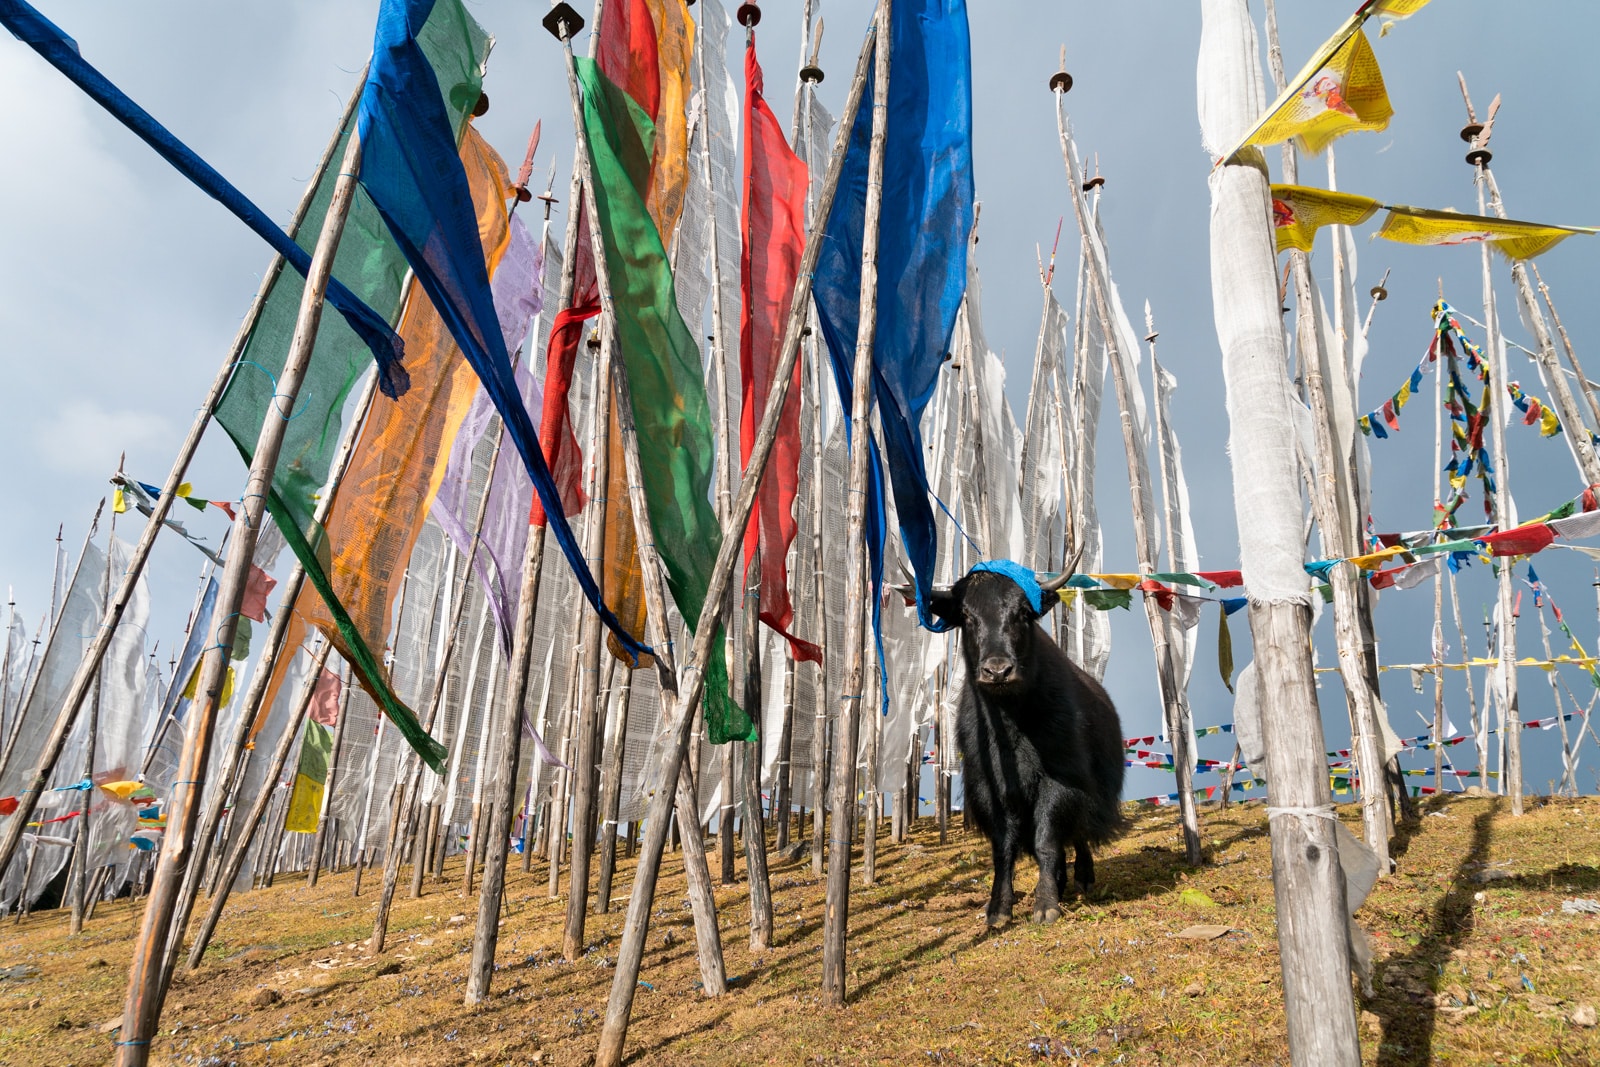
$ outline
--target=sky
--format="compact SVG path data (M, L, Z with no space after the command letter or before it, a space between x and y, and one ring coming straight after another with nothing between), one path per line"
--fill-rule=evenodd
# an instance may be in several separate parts
M161 482L271 258L265 246L23 45L0 33L0 397L0 442L9 492L0 513L0 573L30 631L49 605L56 530L73 556L122 452L130 476ZM1048 83L1063 45L1075 86L1066 101L1081 152L1107 179L1101 205L1113 273L1136 323L1146 299L1153 306L1163 364L1179 378L1177 415L1203 567L1238 566L1220 358L1211 316L1208 170L1194 105L1200 4L1143 0L1106 4L986 0L972 7L974 130L985 334L1007 366L1010 399L1020 420L1040 316L1039 262L1065 216L1063 249L1076 245ZM1477 210L1459 129L1466 120L1455 73L1464 72L1480 115L1499 92L1493 166L1512 217L1573 224L1600 223L1590 192L1600 144L1573 121L1588 111L1585 43L1600 33L1600 5L1441 0L1373 43L1397 114L1388 130L1337 142L1338 187L1395 203ZM79 41L81 53L276 218L286 223L369 53L377 0L282 0L274 5L38 0L41 11ZM1415 249L1371 240L1372 222L1358 230L1357 286L1364 292L1390 268L1389 299L1376 309L1358 404L1364 413L1391 394L1423 355L1439 290L1465 314L1482 320L1481 262L1476 248ZM572 162L571 110L557 44L539 24L539 4L468 0L468 9L497 39L484 86L492 105L478 127L515 167L536 119L545 122L536 183L556 167L558 196ZM1422 399L1406 410L1401 434L1372 444L1375 529L1417 530L1431 523L1432 407ZM1567 446L1515 423L1507 428L1513 489L1521 515L1538 515L1583 489ZM1581 357L1600 329L1598 238L1573 237L1538 261ZM1117 613L1108 685L1129 735L1156 732L1160 712L1143 613ZM180 640L201 560L194 550L167 536L152 556L153 638L165 653ZM1099 503L1110 571L1135 570L1121 444L1109 415L1100 428ZM1432 585L1381 594L1376 612L1381 663L1427 659ZM838 113L871 6L864 0L823 0L823 100ZM757 39L774 108L784 117L799 50L800 0L768 0ZM1598 575L1587 557L1550 549L1534 563L1588 650L1600 643L1590 605ZM1286 66L1292 74L1348 14L1340 5L1283 2L1279 13ZM1190 694L1197 726L1232 721L1232 699L1214 667L1217 619L1206 614ZM220 431L211 431L190 473L197 495L236 499L246 471ZM1421 733L1433 692L1415 693L1405 671L1382 677L1391 719L1402 735ZM1484 655L1483 611L1495 594L1488 567L1474 566L1459 579L1470 654ZM1543 792L1561 774L1557 733L1526 732L1528 787ZM1321 695L1329 747L1344 747L1350 730L1336 676L1324 675ZM1504 262L1494 263L1494 279L1508 341L1530 347ZM1523 718L1553 713L1551 686L1544 671L1521 671ZM1523 599L1520 653L1543 655L1530 595ZM1135 768L1129 797L1170 790L1170 776ZM1466 729L1468 696L1457 671L1446 694L1452 723ZM1586 745L1577 782L1585 793L1600 787L1600 752ZM1527 356L1511 349L1511 377L1547 396ZM1071 311L1075 272L1070 254L1056 276L1057 295ZM226 528L219 512L188 524L215 544ZM1319 662L1333 664L1330 613L1318 626ZM1239 666L1249 658L1245 615L1231 626ZM1302 184L1325 184L1323 161L1301 160ZM1323 241L1313 267L1326 294L1332 284ZM1594 691L1581 672L1560 675L1583 701ZM1200 755L1228 759L1228 739L1207 738ZM1453 659L1462 653L1446 604L1446 636ZM1461 516L1482 515L1476 491Z

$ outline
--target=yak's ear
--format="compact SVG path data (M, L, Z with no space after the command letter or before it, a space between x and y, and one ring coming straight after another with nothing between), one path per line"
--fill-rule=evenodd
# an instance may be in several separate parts
M928 600L929 609L932 614L946 622L956 625L960 624L960 601L951 587L934 586L931 591Z
M1042 593L1041 609L1035 616L1035 621L1041 621L1048 617L1056 606L1061 603L1058 593L1047 591Z

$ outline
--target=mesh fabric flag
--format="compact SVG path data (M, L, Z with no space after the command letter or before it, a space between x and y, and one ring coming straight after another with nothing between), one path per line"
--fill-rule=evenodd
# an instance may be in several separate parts
M1569 236L1600 232L1590 227L1571 227L1539 224L1474 215L1396 205L1391 207L1378 236L1399 243L1418 245L1455 245L1486 242L1510 259L1518 260L1538 256Z
M667 257L658 230L645 207L654 126L634 101L611 82L592 60L578 59L576 66L583 93L584 134L589 146L595 182L594 191L617 316L618 339L629 377L651 525L675 603L691 630L698 626L722 532L710 505L713 441L698 344L679 312ZM706 674L705 717L711 743L755 739L754 725L729 696L724 641L714 640Z
M325 723L307 717L293 788L290 798L284 829L290 832L315 833L321 813L332 754L333 723ZM334 695L335 711L340 683L337 675L325 669L317 684L317 692L330 687Z
M364 147L361 180L429 298L500 413L547 513L560 510L560 498L529 416L521 402L495 310L464 171L450 132L449 116L437 93L428 91L434 80L419 38L435 5L434 0L385 0L379 12L372 64L359 112L359 129ZM562 514L550 514L550 527L586 598L632 653L646 651L620 625L604 602L572 531Z
M1371 17L1407 18L1427 4L1428 0L1367 0L1317 51L1225 160L1232 161L1247 145L1267 146L1298 137L1304 150L1315 155L1337 138L1351 132L1386 129L1393 112L1376 59L1362 27Z
M1326 225L1358 226L1372 216L1381 205L1377 200L1353 194L1292 185L1273 184L1271 191L1277 249L1279 253L1291 248L1311 252L1316 231Z
M805 241L808 171L786 142L782 128L763 96L763 77L752 34L745 52L746 98L744 157L744 226L741 271L741 372L742 388L740 428L741 466L748 467L758 424L771 390ZM760 619L789 639L795 658L821 663L821 649L790 634L795 613L788 589L787 556L798 530L793 508L798 490L800 450L801 364L797 359L778 426L778 435L757 496L757 520L746 527L744 542L746 565L760 552Z
M919 425L950 343L965 287L968 237L975 216L971 144L971 59L965 0L906 0L893 6L891 21L892 58L878 258L879 298L874 345L874 393L899 523L915 581L919 620L927 629L944 629L928 610L936 552L936 535ZM863 105L856 118L815 275L816 303L846 421L851 417L851 384L858 323L872 109ZM882 529L870 529L872 514L882 512L881 503L870 509L868 535L875 592L882 582ZM874 499L881 501L881 482L875 482ZM867 99L874 90L870 74Z

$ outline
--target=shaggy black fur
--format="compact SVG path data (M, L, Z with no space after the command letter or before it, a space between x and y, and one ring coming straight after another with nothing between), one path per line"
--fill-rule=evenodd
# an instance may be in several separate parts
M1048 923L1061 916L1060 896L1066 881L1065 845L1075 847L1074 879L1085 896L1095 880L1091 848L1111 841L1126 828L1120 804L1124 772L1123 734L1115 708L1102 686L1070 660L1042 629L1026 596L1011 578L979 571L960 580L948 594L936 594L931 606L937 614L960 628L967 676L957 715L957 741L962 760L967 815L991 842L996 875L986 916L991 927L1009 922L1014 904L1013 869L1019 850L1035 857L1041 870L1031 918Z

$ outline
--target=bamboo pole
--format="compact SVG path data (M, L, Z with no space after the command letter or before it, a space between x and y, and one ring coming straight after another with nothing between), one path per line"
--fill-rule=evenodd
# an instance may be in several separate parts
M1054 80L1058 130L1074 211L1089 254L1087 275L1091 300L1101 325L1121 417L1120 422L1133 505L1134 539L1140 574L1153 574L1159 569L1155 557L1155 536L1141 502L1149 498L1146 487L1150 481L1148 460L1134 420L1136 382L1128 381L1110 303L1109 283L1091 237L1093 222L1088 216L1080 193L1081 183L1072 155L1064 108L1065 82ZM1167 732L1172 744L1186 862L1195 867L1203 862L1197 807L1193 793L1194 757L1187 743L1192 726L1179 689L1172 655L1169 625L1154 597L1142 598L1152 639Z
M649 621L664 710L670 718L676 715L673 643L669 631L665 574L651 529L626 364L614 343L605 348L609 370L609 388L614 391L617 426L623 446L623 457ZM697 938L697 952L705 995L718 996L725 992L726 979L712 891L697 816L691 776L682 773L682 762L672 775L659 780L658 791L673 797L682 825L685 873ZM613 309L604 321L614 331L614 303L594 191L592 167L569 36L569 24L563 20L556 25L566 61L586 207L597 227L591 230L598 283L603 307ZM711 622L701 621L705 633L715 632L715 613ZM664 830L668 821L664 813L657 819ZM669 793L668 782L676 782L676 789ZM587 841L593 841L591 824ZM655 872L651 872L652 893Z
M339 764L348 717L348 707L353 686L350 667L346 663L337 720L332 739L322 803L319 813L318 822L309 862L308 886L313 887L317 884L322 858L332 819L329 813L333 797L339 781Z
M1356 554L1350 534L1354 521L1354 488L1346 482L1339 455L1349 443L1334 440L1334 418L1328 390L1345 386L1324 381L1323 368L1327 366L1308 254L1291 249L1290 260L1295 282L1297 350L1306 396L1311 409L1316 460L1311 471L1312 500L1325 557L1344 559ZM1356 584L1361 580L1358 570L1347 565L1334 567L1328 575L1333 593L1337 657L1350 715L1353 743L1363 774L1361 801L1366 844L1376 854L1380 878L1390 874L1388 843L1392 830L1385 794L1385 758L1379 724L1380 706L1368 679L1362 659ZM1286 84L1277 38L1275 4L1267 0L1267 27L1272 73L1280 94ZM1283 145L1284 179L1292 184L1298 181L1296 153L1291 141Z
M877 321L878 282L877 263L888 118L892 0L880 0L874 22L874 92L861 269L860 314L853 371L852 422L846 552L846 615L843 682L834 747L832 806L835 814L830 837L831 862L827 871L822 970L822 1000L825 1006L838 1007L845 1005L846 953L852 841L856 807L856 750L864 688L864 670L869 604L865 524L871 433L873 355Z
M166 835L133 960L118 1057L120 1067L142 1067L146 1062L164 994L161 962L180 882L189 863L198 797L202 787L231 644L258 533L265 518L265 500L288 424L280 412L292 409L309 362L333 260L355 190L361 155L360 136L351 134L322 230L317 243L288 356L279 378L273 407L264 419L232 537L232 543L217 602L217 640L202 660L200 697L190 709L187 734L170 803Z
M1434 694L1433 739L1435 743L1435 784L1441 783L1444 760L1444 692L1443 661L1444 647L1442 620L1444 573L1448 569L1441 564L1434 576L1433 627L1431 633L1431 650L1434 667ZM1444 366L1435 367L1435 431L1433 457L1435 512L1437 516L1442 499L1443 394ZM1471 690L1470 673L1467 678L1469 694Z
M1568 362L1578 382L1596 426L1600 428L1600 398L1597 398L1594 386L1585 375L1569 336L1551 297L1549 289L1542 279L1542 275L1536 262L1529 261L1528 265L1532 269L1538 288L1558 333L1561 337Z
M494 728L498 724L504 731L505 708L502 704L502 722L496 724L494 714L495 706L492 696L496 690L500 647L498 641L490 641L490 666L487 687L490 699L480 726L478 753L474 773L473 795L470 807L469 838L461 894L464 899L472 894L477 866L485 857L484 844L485 819L484 774L496 736ZM516 732L520 743L520 714L516 724Z
M775 765L775 779L773 789L772 811L776 824L775 848L781 854L789 847L792 799L792 760L794 716L796 711L794 698L797 666L791 650L786 641L782 681L782 712Z
M703 673L731 579L741 554L741 532L750 519L758 486L773 449L779 419L798 352L811 292L811 279L821 250L819 234L808 236L770 394L747 466L749 476L743 481L709 581L705 608L696 631L693 648L673 697L664 697L668 722L660 755L656 792L651 798L616 968L596 1056L596 1067L615 1067L621 1060L662 858L672 821L670 815L675 801L688 793L685 762L705 678ZM863 94L874 40L871 34L864 43L847 100L816 215L826 219L832 207L851 128ZM666 783L679 782L677 798L668 794ZM692 832L688 823L680 828L687 841ZM629 411L629 405L619 403L619 411Z
M255 296L177 454L119 586L67 690L59 715L46 740L34 778L18 796L18 807L0 838L0 872L9 865L27 823L31 820L38 797L71 730L80 707L108 649L167 516L209 421L217 408L265 304L277 282L285 262L282 256L273 256ZM345 112L297 206L287 233L296 237L346 125L353 114L366 80L364 71L347 103Z
M1235 164L1220 163L1212 172L1210 225L1213 301L1230 417L1230 450L1255 653L1263 691L1275 695L1275 713L1264 717L1275 894L1290 1056L1296 1066L1358 1067L1361 1061L1348 958L1347 913L1311 658L1310 609L1297 518L1287 513L1299 499L1293 450L1283 445L1294 436L1270 219L1268 175L1260 152L1249 151ZM1259 60L1246 0L1201 0L1202 32L1198 76L1203 131L1209 147L1231 144L1257 119L1265 104L1248 73ZM1277 513L1259 514L1258 507L1278 508Z

